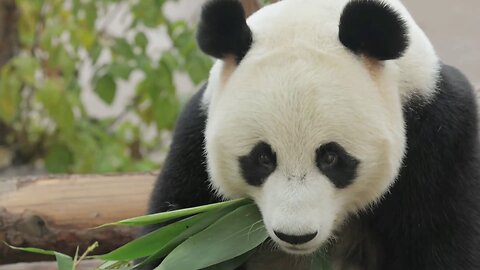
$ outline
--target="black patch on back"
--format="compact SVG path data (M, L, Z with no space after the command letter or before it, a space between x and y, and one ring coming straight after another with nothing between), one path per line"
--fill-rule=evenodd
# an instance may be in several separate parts
M151 214L207 204L220 201L211 189L206 164L206 158L204 153L205 145L205 138L204 133L206 125L207 114L202 105L202 99L206 86L205 84L200 91L195 94L185 106L177 121L173 138L168 154L152 191L150 199L148 213ZM169 223L149 225L141 233L146 234L163 226ZM141 269L154 269L162 259Z
M277 164L276 155L268 144L264 142L260 142L254 147L248 155L239 158L240 166L242 175L247 182L251 185L256 186L261 186L269 175L276 169ZM264 161L268 159L268 162Z
M404 117L406 122L407 140L407 152L398 178L390 190L376 207L366 213L371 231L381 245L380 248L384 254L379 269L401 270L406 269L456 269L469 270L480 269L480 152L476 98L474 91L464 75L454 68L443 64L435 95L427 102L414 97L404 107Z
M149 213L155 213L171 210L173 204L177 208L185 208L213 202L219 200L213 194L209 187L209 176L207 172L206 162L206 158L204 154L205 144L205 138L204 133L206 126L207 113L202 106L202 99L206 84L200 91L195 94L185 106L177 121L171 145L168 154L156 183L150 199L150 206Z
M405 22L396 11L383 1L365 0L353 0L346 5L341 16L339 30L339 38L342 44L351 50L356 54L362 54L380 60L388 60L400 58L408 46L409 42L407 26Z
M238 0L211 0L205 4L202 10L201 19L198 28L197 39L200 49L205 53L216 58L221 59L228 56L234 56L239 64L250 48L252 43L252 34L246 22L245 13L241 4Z
M356 171L357 167L360 162L355 158L348 153L342 146L335 142L331 142L323 145L318 148L316 152L316 164L319 169L324 175L328 177L333 184L338 188L344 188L351 184L356 176ZM337 158L335 163L329 166L325 165L323 161L328 154L335 154Z

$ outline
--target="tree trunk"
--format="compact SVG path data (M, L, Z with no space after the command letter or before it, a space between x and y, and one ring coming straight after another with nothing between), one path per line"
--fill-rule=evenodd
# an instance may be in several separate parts
M78 244L81 252L97 240L100 245L95 254L105 253L133 239L137 231L135 228L119 227L110 227L92 230L95 226L145 214L147 203L155 178L155 174L127 174L125 175L48 177L11 179L0 181L0 264L44 260L53 260L51 257L15 251L2 244L2 240L14 246L27 247L35 247L62 252L73 256Z
M13 57L16 53L18 49L18 25L19 13L16 5L15 0L0 0L0 64L0 68Z
M256 11L261 7L260 2L259 4L258 0L241 0L243 6L247 17L249 16Z
M254 13L255 11L259 10L262 6L259 1L260 0L241 0L241 2L243 6L247 17ZM280 1L278 0L271 0L270 3L274 3Z
M15 0L0 0L0 70L17 52L19 43L18 40L18 26L19 12L16 5ZM11 153L9 149L5 147L7 135L11 128L0 120L0 169L9 165L10 165Z

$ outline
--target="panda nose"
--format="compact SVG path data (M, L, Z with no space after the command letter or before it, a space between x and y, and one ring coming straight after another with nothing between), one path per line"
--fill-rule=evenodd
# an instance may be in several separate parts
M290 235L286 234L276 231L274 231L275 235L281 240L294 245L297 245L306 243L314 239L317 234L317 232L312 233L308 234L300 235Z

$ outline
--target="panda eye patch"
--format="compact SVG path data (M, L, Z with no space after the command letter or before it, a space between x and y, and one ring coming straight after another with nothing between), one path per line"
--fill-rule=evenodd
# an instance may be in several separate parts
M242 175L247 182L251 185L256 186L261 186L266 179L275 169L277 165L276 155L273 151L270 145L264 142L260 142L252 149L250 153L245 156L240 157L239 159Z
M316 151L316 164L319 169L324 175L328 177L333 184L338 188L344 188L351 184L356 176L356 172L359 162L356 158L350 155L342 146L335 142L330 142L319 147Z

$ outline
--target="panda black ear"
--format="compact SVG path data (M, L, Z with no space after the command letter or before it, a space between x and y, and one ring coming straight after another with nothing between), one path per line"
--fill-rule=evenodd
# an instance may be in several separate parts
M197 39L200 49L205 53L216 58L221 59L232 56L236 58L237 64L246 55L252 43L252 34L250 29L246 23L245 13L242 4L237 0L211 0L204 5L202 10L200 22L198 28Z
M357 54L363 54L378 60L388 60L400 58L407 48L409 43L408 32L406 22L401 18L399 14L386 3L380 0L353 0L346 5L341 16L339 30L339 38L342 44Z

